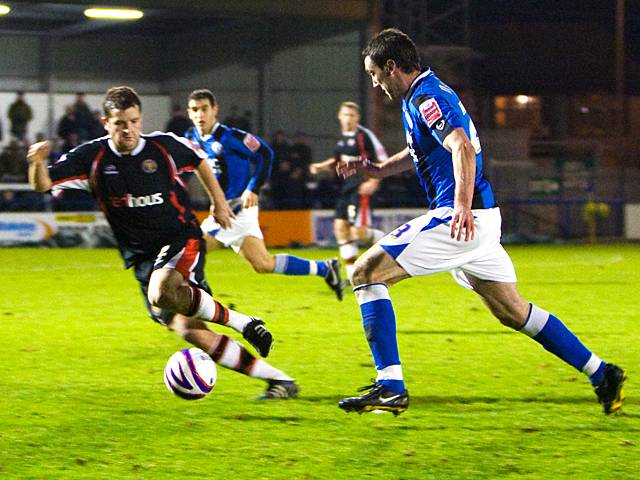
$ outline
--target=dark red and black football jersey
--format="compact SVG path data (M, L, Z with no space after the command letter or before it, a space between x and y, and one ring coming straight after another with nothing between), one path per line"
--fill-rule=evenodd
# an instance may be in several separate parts
M112 228L127 268L140 259L156 255L161 248L178 238L201 238L201 230L192 208L188 191L179 174L194 169L207 156L204 152L186 140L171 134L156 132L141 136L138 146L128 155L120 155L108 136L93 140L70 151L48 168L53 183L52 190L54 194L67 189L80 189L88 191L94 196Z
M373 163L382 162L388 158L384 147L372 131L359 124L354 132L343 132L336 145L334 152L334 156L337 161L344 160L342 161L355 160L361 158L367 158ZM363 175L357 174L344 179L341 188L341 193L350 193L356 190L365 179Z

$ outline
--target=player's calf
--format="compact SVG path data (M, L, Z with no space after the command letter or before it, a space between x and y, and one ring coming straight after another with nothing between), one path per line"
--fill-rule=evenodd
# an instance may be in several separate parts
M274 256L270 256L265 258L253 258L249 259L249 263L255 272L260 274L273 273L276 265L276 261Z

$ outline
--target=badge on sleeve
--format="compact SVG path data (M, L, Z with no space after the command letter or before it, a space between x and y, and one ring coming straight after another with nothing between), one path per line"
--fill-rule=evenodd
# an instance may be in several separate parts
M432 98L425 101L419 105L419 110L426 122L428 127L432 127L435 122L443 117L442 112L437 102L434 98Z
M253 135L249 134L248 134L244 137L243 142L246 147L253 152L257 152L258 151L260 147L260 143Z

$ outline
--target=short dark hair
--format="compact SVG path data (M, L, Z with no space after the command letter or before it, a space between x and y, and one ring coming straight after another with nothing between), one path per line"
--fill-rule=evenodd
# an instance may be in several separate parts
M360 114L361 110L360 106L356 103L352 101L343 101L339 107L339 111L343 108L349 108L355 110Z
M389 59L394 61L401 71L408 73L421 69L420 58L415 44L409 36L394 27L380 31L375 37L370 40L368 44L362 52L363 57L369 56L376 65L383 68Z
M212 107L217 105L216 98L210 90L206 89L198 89L193 91L192 91L188 98L188 102L192 100L198 101L208 99Z
M124 110L136 106L141 109L141 102L136 92L133 88L126 86L117 86L109 89L106 93L106 95L102 105L104 116L108 118L113 110Z

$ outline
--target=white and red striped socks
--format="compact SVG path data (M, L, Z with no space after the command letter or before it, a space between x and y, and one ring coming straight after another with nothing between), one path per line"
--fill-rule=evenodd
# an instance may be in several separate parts
M229 309L211 297L208 293L203 290L198 288L191 287L192 301L189 311L185 316L196 318L204 321L211 322L227 326L237 331L242 333L245 327L252 319L251 317L233 310Z
M245 348L239 343L225 335L220 335L218 343L207 352L216 363L224 367L244 374L251 377L267 380L294 380L283 372L273 367L264 361L255 357Z

